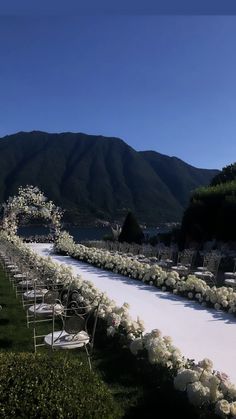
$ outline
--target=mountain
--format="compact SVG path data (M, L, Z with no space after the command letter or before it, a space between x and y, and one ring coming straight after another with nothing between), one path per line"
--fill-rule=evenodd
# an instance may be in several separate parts
M160 179L165 183L172 194L184 208L189 202L190 193L201 185L208 185L211 181L214 175L220 171L216 170L200 169L192 166L175 157L171 157L152 151L145 151L140 153L152 167Z
M201 185L207 185L219 171L213 170L197 169L174 157L168 157L152 151L138 152L129 146L121 139L75 133L50 134L45 132L35 131L31 132L20 132L0 139L0 202L4 202L9 196L15 194L19 186L24 186L28 184L37 185L51 199L66 210L66 217L68 221L84 223L97 219L123 219L129 210L135 213L139 221L155 224L160 222L180 220L188 201L192 190Z

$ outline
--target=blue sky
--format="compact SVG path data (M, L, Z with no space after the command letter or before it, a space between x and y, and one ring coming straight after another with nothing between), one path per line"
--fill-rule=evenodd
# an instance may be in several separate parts
M167 155L174 155L197 167L220 168L236 160L236 16L170 15L115 14L79 15L64 14L49 17L38 10L19 11L13 15L7 7L0 12L0 137L18 131L42 130L51 132L72 131L120 137L137 150L153 149Z

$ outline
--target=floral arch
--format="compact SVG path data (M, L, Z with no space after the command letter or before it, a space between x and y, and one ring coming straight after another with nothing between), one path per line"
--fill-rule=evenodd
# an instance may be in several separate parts
M25 187L19 187L17 196L9 197L6 203L3 204L3 214L2 227L5 232L10 235L17 235L18 226L20 217L31 218L42 218L51 221L50 229L56 237L60 233L61 225L61 219L64 212L52 202L48 200L38 187L30 186Z

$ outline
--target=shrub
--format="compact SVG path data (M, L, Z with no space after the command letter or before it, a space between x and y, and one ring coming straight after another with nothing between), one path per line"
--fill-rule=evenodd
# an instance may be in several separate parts
M2 353L0 355L0 417L9 418L37 418L44 419L55 418L59 419L68 418L104 418L111 419L120 417L118 409L109 391L105 385L94 372L90 372L89 368L81 360L74 358L67 359L64 354L63 356L53 353L50 357L48 354L12 353Z

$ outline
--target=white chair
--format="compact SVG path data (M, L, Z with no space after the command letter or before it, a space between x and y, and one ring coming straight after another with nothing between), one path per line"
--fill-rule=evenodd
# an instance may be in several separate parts
M160 248L158 258L159 256L159 260L157 263L160 267L168 269L169 268L170 268L173 263L173 258L172 260L173 255L173 251L171 247L165 247L161 249Z
M62 329L58 330L55 330L55 310L53 310L53 323L52 332L45 336L44 341L46 345L53 349L69 350L74 349L84 348L86 352L89 366L91 370L91 362L90 358L92 350L93 350L95 334L97 324L98 312L101 301L94 306L84 306L76 301L71 301L61 315L59 315L62 321Z
M211 282L214 286L216 281L219 267L221 259L221 254L220 254L216 252L209 252L211 253L207 253L204 257L203 266L196 269L198 270L194 272L194 275L201 279L210 284Z
M178 272L181 276L184 275L188 275L190 272L192 267L193 259L196 253L196 251L191 249L184 249L183 251L178 253L177 265L171 267L171 270Z
M59 299L59 295L58 291L54 290L49 290L42 288L37 288L35 284L34 290L30 291L25 298L30 300L31 295L33 300L33 304L28 304L27 317L27 327L29 327L30 323L34 323L34 342L37 347L36 339L37 337L36 330L36 324L46 320L50 318L52 319L53 313L53 309L55 310L55 314L61 314L64 308Z
M229 278L233 278L236 279L236 258L234 258L234 264L233 271L231 272L224 272L224 276L225 280Z

